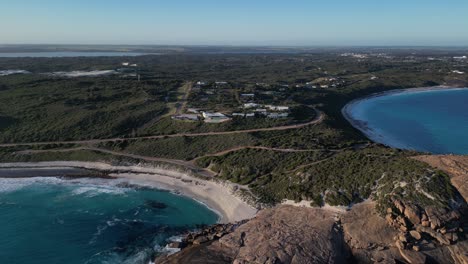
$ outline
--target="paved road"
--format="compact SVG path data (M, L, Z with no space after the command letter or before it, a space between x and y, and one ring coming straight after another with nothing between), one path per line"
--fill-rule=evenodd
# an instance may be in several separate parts
M56 144L94 144L110 142L115 142L128 140L149 139L160 139L164 138L185 137L183 136L190 137L208 136L217 135L228 135L246 133L260 132L269 131L280 131L285 130L296 129L311 125L320 123L324 120L325 116L323 113L315 109L316 115L315 119L311 121L306 123L290 125L274 127L242 130L229 131L215 132L193 133L180 133L167 135L145 136L138 137L120 138L122 137L114 138L103 139L81 140L59 141L39 142L17 143L8 143L0 144L0 147L30 146L34 146Z

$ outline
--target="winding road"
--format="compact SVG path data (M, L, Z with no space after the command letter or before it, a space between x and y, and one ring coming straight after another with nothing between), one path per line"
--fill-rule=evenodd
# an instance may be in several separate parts
M89 150L119 156L127 157L141 160L167 163L183 167L193 171L198 174L207 177L214 177L216 173L208 169L197 167L196 160L203 157L214 156L221 156L228 153L244 149L255 149L285 152L300 152L327 151L323 149L314 149L310 150L294 149L285 149L260 146L241 146L225 150L217 153L207 154L189 161L174 159L163 158L146 156L135 154L121 152L95 147L93 145L101 143L143 139L155 139L179 137L185 136L190 137L221 135L228 135L244 133L249 133L267 131L278 131L296 129L311 125L317 124L323 121L325 117L323 113L315 109L316 115L313 120L305 123L274 127L231 131L196 133L180 133L168 135L162 135L122 138L113 138L103 139L83 140L61 141L41 142L19 143L8 143L0 144L0 147L33 146L56 144L80 144L85 146L63 149L35 150L26 150L15 152L18 154L27 154L51 152L70 152L82 150Z
M121 137L102 139L79 140L61 141L35 142L15 143L6 143L0 144L0 147L30 146L35 146L57 144L96 144L110 142L114 142L131 140L148 139L160 139L164 138L185 137L214 136L212 135L229 135L245 133L261 132L270 131L280 131L285 130L296 129L320 123L324 120L325 116L322 112L314 108L316 115L314 120L305 123L275 127L240 130L228 131L214 132L192 133L180 133L165 135L144 136L138 137L131 137L125 138Z

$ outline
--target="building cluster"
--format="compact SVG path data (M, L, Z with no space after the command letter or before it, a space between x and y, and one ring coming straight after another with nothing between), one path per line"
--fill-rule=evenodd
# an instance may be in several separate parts
M195 109L192 109L190 114L183 114L177 115L170 117L174 120L193 121L198 121L202 120L206 123L220 123L225 122L231 120L231 118L222 113L218 112L199 111Z
M305 88L312 89L323 88L321 89L334 88L338 88L343 86L347 83L343 79L335 77L321 77L309 82L305 83Z
M136 67L139 65L128 62L124 62L123 61L122 66L129 67Z
M259 104L251 102L243 104L242 108L244 109L245 113L234 113L231 115L235 116L246 117L250 117L261 116L269 118L286 118L289 116L289 112L290 108L287 106L264 105Z
M368 58L368 54L356 53L344 53L339 56L346 57L350 57L354 58L363 59Z
M290 113L290 107L278 105L256 103L257 95L272 95L279 96L282 90L286 91L290 86L286 83L282 83L273 87L277 91L264 91L260 90L255 93L240 93L238 97L240 103L239 110L235 111L227 112L226 111L220 112L190 108L187 109L186 113L172 116L172 119L176 120L193 121L202 121L208 123L220 123L228 121L234 118L252 118L256 117L261 118L267 118L276 119L289 117ZM228 82L220 81L212 82L196 81L191 91L197 93L203 91L204 96L200 96L198 100L202 101L210 95L215 94L219 95L229 84ZM258 83L255 85L264 88L271 88L270 84Z
M244 118L263 117L270 118L274 119L285 118L289 117L289 112L290 108L287 106L263 105L258 104L254 103L247 103L243 105L243 111L235 112L228 114L218 112L204 111L200 111L196 109L189 109L187 114L183 114L172 116L172 119L176 120L193 121L198 121L202 120L206 123L220 123L228 121L234 118Z

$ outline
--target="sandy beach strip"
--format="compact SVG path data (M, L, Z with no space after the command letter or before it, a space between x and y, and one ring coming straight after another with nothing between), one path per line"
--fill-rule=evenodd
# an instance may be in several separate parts
M83 178L86 173L89 177L93 177L93 172L106 172L109 176L128 180L130 184L146 186L165 190L169 190L191 198L202 203L220 215L219 223L223 223L234 222L246 219L250 219L256 215L257 210L245 202L235 194L236 185L228 183L217 183L212 181L196 178L185 173L167 169L160 167L148 167L135 165L131 166L116 166L105 163L93 162L56 161L54 162L36 162L0 163L0 177L7 178L15 178L41 176L51 176L55 177L71 175L77 175Z

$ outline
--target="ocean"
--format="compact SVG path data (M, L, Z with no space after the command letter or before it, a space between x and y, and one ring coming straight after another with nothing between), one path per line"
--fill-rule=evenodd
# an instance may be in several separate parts
M374 141L396 148L408 149L437 154L468 154L468 89L447 89L443 90L412 91L367 98L352 103L345 108L348 115L359 123L358 128Z
M82 179L68 180L51 177L37 177L35 178L4 178L0 180L0 263L18 264L28 263L67 264L122 263L131 264L148 263L153 256L165 251L168 238L179 236L188 231L217 222L219 216L202 204L189 198L166 191L131 185L124 180L92 179Z

